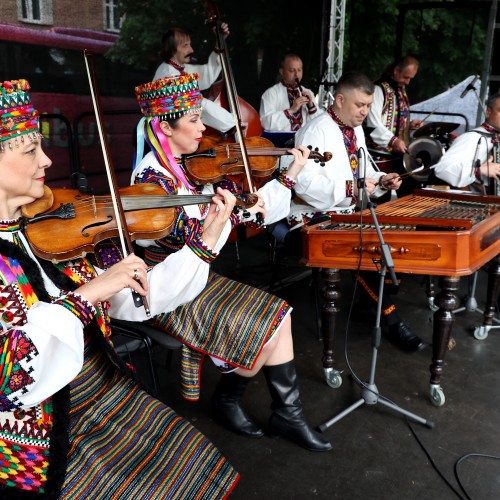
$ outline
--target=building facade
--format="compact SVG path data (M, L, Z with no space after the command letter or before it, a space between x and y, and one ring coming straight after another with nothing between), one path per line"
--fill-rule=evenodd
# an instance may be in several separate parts
M0 14L0 22L16 24L42 29L49 29L54 26L118 33L120 25L120 20L118 14L118 0L86 0L82 2L76 2L72 0L4 0Z

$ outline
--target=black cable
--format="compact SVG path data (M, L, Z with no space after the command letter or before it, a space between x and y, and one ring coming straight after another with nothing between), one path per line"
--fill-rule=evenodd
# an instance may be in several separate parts
M415 439L429 460L431 464L434 469L443 480L446 484L457 496L461 500L465 500L463 496L459 493L449 481L440 470L430 454L420 440L412 426L410 421L406 416L405 418L408 426ZM471 500L470 499L467 495L467 499ZM462 489L464 488L460 485Z
M472 500L462 483L458 471L458 466L465 460L470 457L477 457L495 459L500 460L500 457L496 456L475 453L471 453L464 455L457 460L454 465L454 474L460 488L465 496L462 495L450 482L441 471L429 452L419 438L414 429L409 418L405 416L407 424L413 436L428 459L433 468L448 487L460 500ZM367 384L358 377L351 366L348 355L348 337L354 303L356 296L358 280L361 268L363 241L363 210L360 210L360 217L359 226L360 256L357 268L355 272L355 281L350 306L348 311L345 334L344 354L347 367L356 383L377 395L380 398L395 405L390 399L379 394L369 388Z
M457 460L454 465L454 471L455 477L460 487L466 496L467 500L472 500L472 499L467 492L460 479L458 472L458 467L460 463L470 457L488 458L496 460L500 460L500 456L489 455L485 454L477 453L469 453L464 455Z
M363 224L363 212L361 209L360 213L359 230L359 235L360 259L359 257L357 268L354 274L354 286L346 323L345 335L344 352L344 357L348 368L355 382L361 386L366 387L367 384L360 379L356 374L353 369L350 363L348 355L348 342L349 330L351 322L351 317L353 310L357 291L358 279L360 272L362 256L363 242L363 232L362 228Z

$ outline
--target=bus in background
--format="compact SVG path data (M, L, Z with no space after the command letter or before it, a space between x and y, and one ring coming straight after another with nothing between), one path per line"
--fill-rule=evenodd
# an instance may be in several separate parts
M90 92L84 57L85 48L94 54L95 71L111 156L120 187L129 184L135 146L135 128L141 115L134 93L134 87L149 80L154 72L135 69L126 65L112 62L104 55L117 39L117 35L94 31L54 27L49 30L37 30L13 24L0 23L0 81L24 78L30 82L32 102L42 115L41 123L45 150L54 163L47 173L48 186L79 187L82 191L97 194L109 192L100 142Z

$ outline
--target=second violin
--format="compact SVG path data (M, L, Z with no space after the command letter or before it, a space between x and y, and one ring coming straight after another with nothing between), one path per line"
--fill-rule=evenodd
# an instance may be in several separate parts
M234 143L221 143L212 138L203 138L199 150L195 153L184 156L184 164L190 178L198 184L205 184L219 182L227 177L243 175L245 171L240 144ZM245 140L248 157L250 161L250 168L252 176L261 177L269 177L276 170L278 157L290 154L289 148L277 148L268 139L261 137L252 137ZM325 163L331 159L332 155L329 151L322 154L317 151L311 151L309 158Z

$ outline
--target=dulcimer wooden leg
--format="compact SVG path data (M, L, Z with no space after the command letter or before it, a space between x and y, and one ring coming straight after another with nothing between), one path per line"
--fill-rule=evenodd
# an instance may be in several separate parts
M337 315L340 310L340 301L341 295L339 283L340 283L340 269L323 268L322 275L324 282L322 293L324 300L321 309L321 319L322 317L321 327L324 346L324 350L322 360L326 381L329 386L333 388L338 388L342 384L342 380L340 372L334 368L334 341Z
M474 328L474 337L479 340L484 340L488 337L489 331L493 328L499 329L500 325L493 326L494 321L498 323L500 321L494 317L497 309L497 302L500 290L500 255L497 255L489 264L488 273L487 296L486 294L485 308L483 314L483 324Z
M486 302L484 314L484 320L483 325L488 326L492 326L496 310L496 305L500 289L500 254L491 261L488 273L488 284Z
M430 368L431 375L430 382L430 398L432 403L436 406L442 406L445 401L444 393L440 385L440 381L441 377L444 373L444 359L452 339L452 329L454 322L454 316L453 311L458 308L459 302L457 295L460 278L457 276L446 276L440 278L440 290L436 296L435 304L439 309L434 313L433 320L433 348L432 361Z

